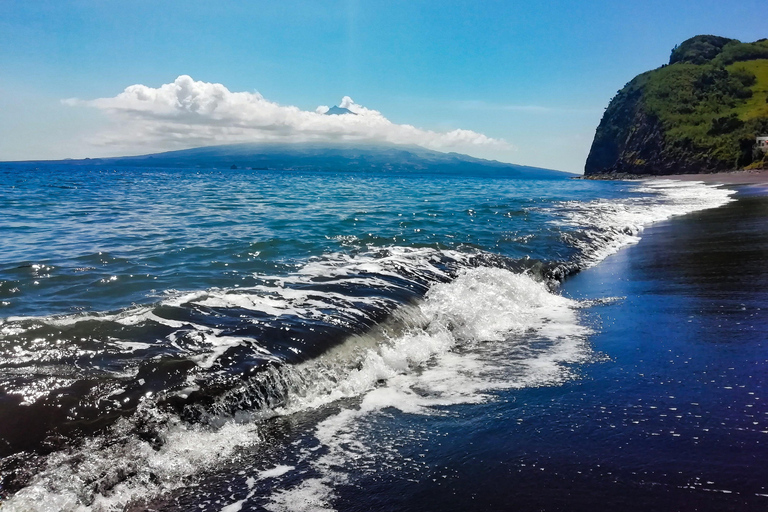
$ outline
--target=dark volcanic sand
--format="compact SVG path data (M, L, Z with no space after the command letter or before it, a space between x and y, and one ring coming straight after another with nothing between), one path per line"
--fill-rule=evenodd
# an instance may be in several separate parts
M604 453L604 466L615 468L615 477L579 483L571 492L574 508L585 508L594 496L596 508L620 503L622 510L768 510L768 384L768 198L764 187L742 187L737 202L652 226L644 232L642 241L567 281L564 293L580 299L622 295L626 299L590 309L590 315L600 319L602 330L594 339L595 346L612 360L587 372L592 382L576 383L585 393L585 419L573 439L578 451Z
M656 178L667 179L671 179L683 181L701 181L707 183L738 184L764 184L768 185L768 170L753 170L751 171L744 171L728 172L708 174L687 174L677 175L659 176Z

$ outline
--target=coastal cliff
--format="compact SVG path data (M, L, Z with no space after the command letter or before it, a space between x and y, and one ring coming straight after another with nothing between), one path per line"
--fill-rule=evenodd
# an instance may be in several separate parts
M597 129L585 167L585 177L619 174L652 175L719 172L739 169L768 167L768 157L755 146L755 136L768 135L768 39L747 43L721 37L704 35L691 38L673 49L669 63L657 69L640 74L623 87L610 102Z

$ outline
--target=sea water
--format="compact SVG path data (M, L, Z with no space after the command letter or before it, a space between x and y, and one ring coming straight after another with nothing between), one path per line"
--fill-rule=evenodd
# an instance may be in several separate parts
M728 204L734 191L694 182L618 182L405 173L109 168L95 166L3 164L0 170L0 446L3 510L274 510L387 510L403 486L456 477L455 468L430 455L451 435L473 436L472 411L490 405L500 417L508 415L517 393L558 388L587 377L585 368L610 358L592 344L602 327L584 318L583 309L618 297L573 299L559 292L562 281L640 239L644 227L661 220Z

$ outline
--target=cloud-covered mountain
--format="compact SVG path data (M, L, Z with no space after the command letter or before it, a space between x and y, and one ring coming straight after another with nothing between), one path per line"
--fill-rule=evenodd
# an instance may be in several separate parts
M357 104L348 96L344 97L338 107L356 115L322 115L331 112L329 108L322 106L310 111L269 101L257 92L232 92L222 84L197 81L183 74L173 82L155 88L139 84L129 86L116 96L91 100L69 99L63 101L66 105L91 107L100 110L114 122L111 127L101 131L91 141L93 146L128 152L141 148L157 151L195 146L249 142L315 142L324 143L347 142L414 144L437 150L454 149L463 151L479 147L511 148L506 142L470 130L458 129L442 132L418 128L411 125L394 123L379 112Z

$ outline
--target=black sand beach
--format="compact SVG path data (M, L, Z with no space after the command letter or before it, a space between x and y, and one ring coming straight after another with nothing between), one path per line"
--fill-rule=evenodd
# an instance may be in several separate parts
M739 186L738 200L720 208L702 211L646 228L640 243L613 255L596 267L580 273L565 283L564 294L579 298L621 297L590 309L588 313L601 327L594 339L595 348L611 359L590 369L586 381L575 383L571 392L584 397L584 416L577 452L602 453L607 457L596 471L603 476L562 490L571 499L540 502L541 509L596 510L606 505L619 506L621 510L765 510L768 506L768 471L764 462L768 452L768 245L768 189L763 185Z

